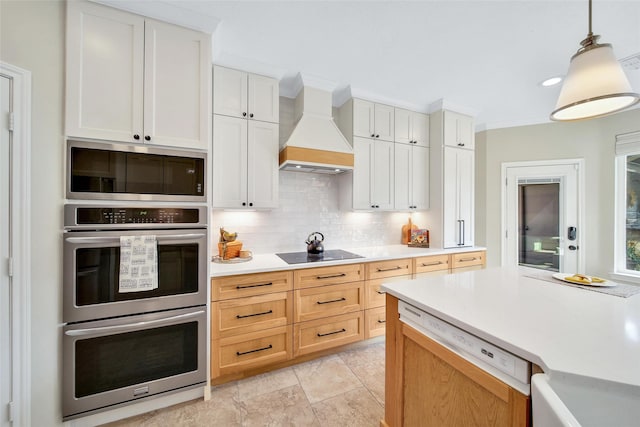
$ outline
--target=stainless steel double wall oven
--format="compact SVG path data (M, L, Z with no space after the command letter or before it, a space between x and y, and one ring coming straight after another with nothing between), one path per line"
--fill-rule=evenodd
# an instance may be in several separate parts
M154 396L202 386L206 383L207 279L208 252L206 192L205 187L206 153L115 144L69 141L67 163L67 197L71 203L65 204L63 243L63 416L65 420L87 415ZM125 291L121 284L122 240L136 237L151 238L157 274L157 285L146 290Z

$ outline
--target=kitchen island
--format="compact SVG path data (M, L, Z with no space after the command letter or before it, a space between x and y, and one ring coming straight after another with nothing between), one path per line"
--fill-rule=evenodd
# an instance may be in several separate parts
M524 268L495 268L385 284L380 288L387 292L387 369L392 364L395 372L387 372L386 405L385 423L390 426L400 425L403 416L402 391L402 360L394 360L403 349L396 348L396 336L389 323L398 317L389 304L389 300L401 301L451 324L538 366L552 379L570 376L590 379L591 387L630 390L634 396L640 396L640 313L640 295L623 298L533 278L535 270Z

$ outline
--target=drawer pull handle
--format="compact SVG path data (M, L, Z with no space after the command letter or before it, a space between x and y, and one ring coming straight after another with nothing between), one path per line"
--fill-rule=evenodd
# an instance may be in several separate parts
M320 304L325 304L337 302L346 301L346 298L344 297L341 298L332 300L324 301L317 301L317 304L322 305Z
M382 272L398 270L404 268L400 266L395 266L395 267L383 269L379 268L377 268L377 272Z
M381 324L387 323L386 322L386 320L382 320L378 319L377 322Z
M458 261L461 262L467 262L474 261L478 258L475 257L471 257L473 258L462 258Z
M272 282L268 282L270 283L256 284L241 286L236 286L236 289L244 289L257 287L270 286L274 284Z
M339 274L320 276L316 276L317 281L318 280L322 280L325 279L342 277L346 276L346 273L339 273Z
M422 262L422 266L426 266L425 267L429 266L433 266L443 264L443 262L441 261L435 261L437 262L423 263Z
M319 337L322 337L331 335L341 333L346 332L346 329L342 328L342 329L335 331L330 332L322 334L321 333L317 333L318 338Z
M236 315L236 318L239 319L257 316L270 314L273 313L273 310L268 310L268 311L257 313L245 315Z
M381 295L383 295L387 293L379 290L376 291L376 292Z
M236 352L237 356L240 356L248 354L262 351L270 349L274 347L270 344L266 347L260 348L243 352Z

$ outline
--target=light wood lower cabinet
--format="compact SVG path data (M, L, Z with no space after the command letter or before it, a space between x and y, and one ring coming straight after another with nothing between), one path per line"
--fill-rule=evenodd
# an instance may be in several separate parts
M387 301L387 318L385 383L385 418L381 424L391 427L434 426L440 427L464 426L527 427L531 425L530 414L530 398L507 385L470 362L399 320L397 308L398 300L389 294Z
M426 256L414 258L414 273L417 274L436 271L447 270L450 268L449 255L434 255L432 256Z
M294 322L300 322L315 319L323 318L328 316L358 311L363 309L363 286L362 282L356 282L344 284L323 286L319 287L295 290L295 311Z
M486 262L485 257L485 251L478 251L476 252L457 253L451 255L451 263L453 269L463 268L473 266L484 267Z
M278 271L280 272L262 273L212 278L211 283L211 297L212 301L223 300L250 296L261 295L274 292L288 291L292 289L293 285L293 275L291 271Z
M365 310L365 339L367 339L379 336L384 335L386 330L385 326L386 324L386 311L385 306L369 309Z
M211 366L212 378L224 375L288 360L292 357L292 326L289 325L215 340L212 344L211 355Z
M364 277L362 264L351 264L349 265L343 265L328 267L324 267L304 269L294 271L294 278L295 288L298 289L353 282L363 280Z
M294 324L294 356L307 354L358 341L364 339L363 316L363 311L356 311L356 312L299 323Z

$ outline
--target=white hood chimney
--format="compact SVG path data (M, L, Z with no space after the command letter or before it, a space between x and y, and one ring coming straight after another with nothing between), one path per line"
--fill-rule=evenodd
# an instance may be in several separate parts
M353 169L354 159L353 150L351 145L342 134L335 123L332 116L332 94L327 91L306 86L300 90L295 100L294 129L286 142L281 146L280 157L280 169L286 170L335 174Z

